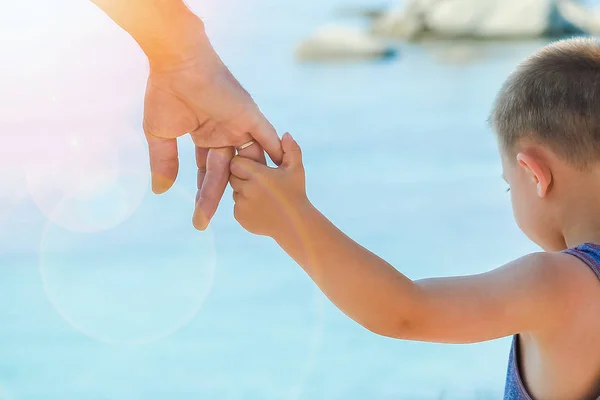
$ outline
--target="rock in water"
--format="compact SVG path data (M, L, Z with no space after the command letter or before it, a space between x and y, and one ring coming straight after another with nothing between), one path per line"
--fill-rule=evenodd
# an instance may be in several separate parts
M423 4L417 1L409 0L404 7L392 10L375 20L372 26L372 32L377 35L408 40L414 39L427 30L425 24Z
M354 28L342 26L326 26L315 32L312 36L300 43L296 51L296 58L300 61L325 61L390 58L396 55L396 51L381 41L360 30Z
M580 32L579 27L566 18L560 4L566 0L408 0L403 8L391 12L376 20L373 26L374 33L408 40L416 38L425 33L444 38L522 38L543 36L549 34L576 33ZM573 0L567 0L571 3L578 3Z
M559 0L557 6L557 12L565 21L583 32L590 33L588 34L596 35L600 33L600 9L587 6L584 2L569 0Z
M383 16L387 11L387 7L372 7L346 6L348 7L343 7L337 10L336 14L342 17L355 17L371 19L375 18L379 18Z
M551 12L551 3L547 0L444 0L439 2L430 11L425 23L432 28L435 32L445 36L454 37L503 38L535 37L543 35L547 29L549 16Z

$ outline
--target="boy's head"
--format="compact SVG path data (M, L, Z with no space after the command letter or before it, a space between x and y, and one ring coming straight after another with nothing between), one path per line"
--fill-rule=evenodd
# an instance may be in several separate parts
M557 203L559 196L561 202L570 193L564 193L555 187L557 178L575 174L583 175L596 168L600 160L600 42L592 39L571 39L554 43L544 48L523 62L504 84L496 100L491 118L493 128L497 135L503 162L504 175L510 186L515 217L522 230L533 240L546 249L558 250L565 247L564 231L564 214Z

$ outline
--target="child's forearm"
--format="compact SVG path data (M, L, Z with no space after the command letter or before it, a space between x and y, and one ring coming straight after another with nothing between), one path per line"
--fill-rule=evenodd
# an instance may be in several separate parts
M449 343L474 343L520 333L551 332L571 316L571 307L565 305L563 299L578 295L582 282L591 282L587 269L581 268L581 281L573 282L572 256L560 253L555 254L543 253L525 257L496 270L471 276L438 278L413 282L382 260L347 237L312 206L306 197L305 180L300 148L290 135L283 135L282 146L284 155L282 165L275 169L241 157L235 157L231 164L231 185L234 191L235 208L234 213L236 220L252 233L271 236L292 257L302 266L327 296L346 314L370 330L379 334L401 339Z
M333 303L350 317L371 331L386 336L400 336L402 330L411 324L419 290L418 286L383 260L356 243L337 228L317 210L309 204L302 209L296 209L290 223L283 227L274 238L278 243L310 276Z

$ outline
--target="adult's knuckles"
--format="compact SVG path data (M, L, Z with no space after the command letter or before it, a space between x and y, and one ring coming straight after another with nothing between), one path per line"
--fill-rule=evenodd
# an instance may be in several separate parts
M143 124L143 129L149 142L154 139L173 139L183 135L188 131L182 127L172 126L168 125L160 124L154 122L148 119L144 119Z

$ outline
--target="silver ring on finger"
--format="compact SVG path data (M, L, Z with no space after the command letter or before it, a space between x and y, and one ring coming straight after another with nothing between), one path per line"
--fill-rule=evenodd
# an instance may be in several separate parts
M256 141L254 140L250 140L252 141L247 142L236 148L236 149L238 152L248 148L256 143Z

